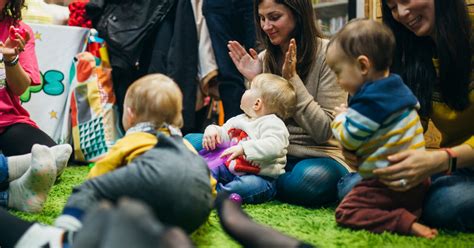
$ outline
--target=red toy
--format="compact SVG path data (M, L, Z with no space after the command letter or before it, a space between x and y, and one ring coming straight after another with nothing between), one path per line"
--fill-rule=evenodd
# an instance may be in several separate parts
M9 36L10 40L15 40L17 39L16 34L19 34L22 38L26 40L27 34L27 32L24 28L20 27L16 28L17 27L14 27L10 29L10 31Z

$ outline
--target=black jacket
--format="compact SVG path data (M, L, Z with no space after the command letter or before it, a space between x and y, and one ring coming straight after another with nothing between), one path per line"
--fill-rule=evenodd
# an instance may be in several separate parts
M111 63L112 67L127 68L134 65L138 60L143 49L143 42L150 33L153 28L163 20L174 5L175 0L91 0L86 6L87 15L91 18L94 28L96 28L100 36L106 40L111 58Z
M198 46L196 25L192 8L191 1L187 0L91 0L87 5L86 10L99 34L107 42L113 73L114 87L121 89L116 93L119 105L123 103L126 88L137 78L150 73L162 73L174 79L180 87L183 94L183 113L184 125L182 129L185 133L195 127L195 107L198 78Z

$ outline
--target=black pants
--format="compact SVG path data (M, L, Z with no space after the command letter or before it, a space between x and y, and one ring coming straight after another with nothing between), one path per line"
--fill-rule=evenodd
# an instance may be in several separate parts
M12 156L26 154L31 152L31 149L34 144L40 144L45 145L51 147L57 144L45 133L39 129L27 124L20 123L12 125L6 128L4 132L0 134L0 149L5 156Z
M15 216L14 216L4 209L0 207L0 234L1 232L0 239L0 247L13 247L19 240L26 231L30 228L33 223L25 221Z

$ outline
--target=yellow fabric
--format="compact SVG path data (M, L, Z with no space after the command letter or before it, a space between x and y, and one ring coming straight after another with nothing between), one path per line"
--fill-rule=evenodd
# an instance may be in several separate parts
M96 162L95 166L89 171L88 178L93 178L114 170L131 162L135 158L140 155L149 150L155 146L157 142L156 136L148 133L142 132L136 132L125 136L121 139L117 141L115 145L111 148L105 157Z
M471 74L471 84L469 97L470 99L470 106L465 110L460 112L451 109L443 102L435 97L432 103L432 110L431 119L433 123L442 135L441 147L450 147L462 144L467 144L474 148L474 75L474 71ZM437 72L439 69L439 62L437 59L433 59L433 63Z
M99 176L128 164L134 159L154 147L158 141L156 136L152 134L144 132L137 132L135 133L128 134L116 142L116 143L109 151L105 157L96 162L96 163L89 172L87 178L91 178ZM209 174L211 189L212 187L212 193L214 197L217 195L216 188L217 181ZM188 149L197 155L197 152L191 144L184 138L183 142ZM159 131L169 136L169 130L162 127Z

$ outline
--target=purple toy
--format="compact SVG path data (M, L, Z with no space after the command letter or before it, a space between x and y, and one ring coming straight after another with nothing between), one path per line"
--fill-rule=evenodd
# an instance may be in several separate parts
M241 204L242 202L242 198L239 194L235 193L232 193L229 197L230 200L236 203Z

